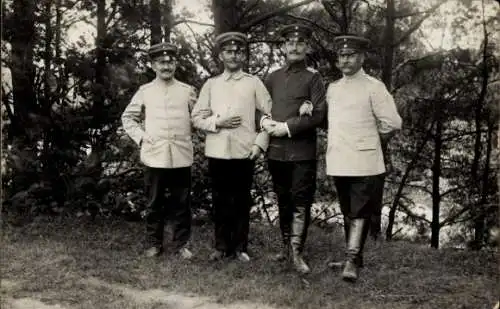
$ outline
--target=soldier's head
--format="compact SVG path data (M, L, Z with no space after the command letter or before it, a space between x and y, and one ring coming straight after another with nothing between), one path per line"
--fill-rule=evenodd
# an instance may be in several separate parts
M232 71L236 71L241 69L243 65L245 58L245 54L247 43L246 35L242 33L238 32L225 32L216 37L215 42L216 47L218 54L219 59L223 64L225 70Z
M312 35L312 29L304 25L298 24L294 24L285 26L279 30L279 34L281 37L283 42L281 50L285 53L288 62L297 62L304 61L307 54L310 50L310 39Z
M342 35L344 36L339 36L334 39L336 47L337 53L337 66L343 74L348 76L352 75L356 73L361 69L365 59L365 54L368 49L370 44L369 40L359 36L347 35Z
M153 70L156 74L158 78L162 79L167 81L173 79L176 70L177 62L177 47L170 43L163 42L163 43L156 44L151 47L148 52L149 56L151 60L151 65Z

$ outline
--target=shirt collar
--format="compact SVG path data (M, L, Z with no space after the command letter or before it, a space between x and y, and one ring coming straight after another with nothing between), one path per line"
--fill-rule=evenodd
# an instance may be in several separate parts
M235 72L230 72L225 70L222 75L225 81L227 81L230 79L238 80L242 78L244 75L243 71L241 69Z
M303 61L288 63L287 63L285 67L285 71L298 71L306 68L307 67L306 62L304 59Z

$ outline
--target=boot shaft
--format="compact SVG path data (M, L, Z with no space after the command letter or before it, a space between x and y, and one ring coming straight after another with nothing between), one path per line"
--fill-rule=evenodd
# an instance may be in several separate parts
M368 234L369 224L368 219L352 219L350 223L349 234L347 241L347 256L348 260L353 261L358 267L361 263L361 259L366 239Z

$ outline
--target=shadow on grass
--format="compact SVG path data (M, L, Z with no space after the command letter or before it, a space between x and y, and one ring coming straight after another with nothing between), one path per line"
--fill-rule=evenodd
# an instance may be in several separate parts
M207 296L223 304L241 301L259 302L281 308L461 308L490 308L497 301L498 281L498 270L495 257L491 252L474 252L451 250L434 250L421 245L404 242L378 243L369 240L365 254L365 264L359 283L349 284L340 280L338 271L328 269L326 264L329 259L343 258L344 242L341 230L323 230L312 226L306 245L306 257L312 267L312 273L305 278L309 284L282 264L271 261L270 257L276 252L279 241L278 228L257 224L251 226L250 254L253 259L249 264L235 261L210 262L207 259L211 249L213 231L210 223L194 227L190 246L196 255L192 261L186 262L167 252L160 258L147 260L142 257L144 226L140 223L100 219L92 222L84 218L70 219L43 217L22 228L5 227L2 251L2 277L17 283L9 292L10 297L33 297L77 308L144 308L127 300L117 290L86 284L86 278L94 278L112 284L126 285L138 290L159 289L170 292Z

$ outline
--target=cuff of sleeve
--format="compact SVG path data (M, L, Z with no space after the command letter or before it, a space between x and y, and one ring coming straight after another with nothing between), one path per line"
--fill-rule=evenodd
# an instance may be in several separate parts
M287 131L288 137L291 138L292 137L291 134L288 124L285 122L285 126Z
M219 130L216 125L218 115L214 115L207 118L209 125L208 129L210 132L217 133Z
M261 118L259 125L260 123L260 130L264 129L263 128L263 124L264 120L269 119L270 119L272 118L268 115L263 115Z

